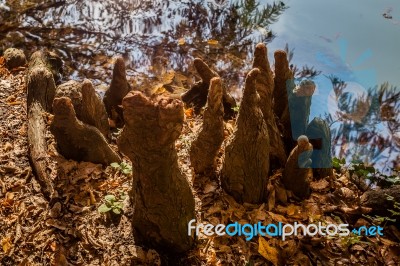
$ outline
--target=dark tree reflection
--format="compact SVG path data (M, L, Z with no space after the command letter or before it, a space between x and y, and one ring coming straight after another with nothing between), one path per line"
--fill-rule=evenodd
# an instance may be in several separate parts
M228 86L238 86L250 66L252 50L257 42L269 42L274 36L269 27L287 8L283 2L273 2L262 5L256 0L229 1L225 0L207 1L196 0L186 1L169 0L139 1L91 1L67 0L65 1L49 1L44 5L41 0L29 5L22 1L5 1L10 10L2 9L6 24L0 27L0 34L3 39L0 47L18 46L34 50L40 47L47 47L59 53L68 63L67 73L74 78L88 77L100 81L104 81L110 78L110 57L118 53L124 55L130 65L128 75L132 77L137 86L151 86L160 81L160 76L171 70L181 74L182 85L191 85L193 74L191 64L194 57L200 56L213 66L228 82Z
M337 157L349 159L346 161L360 161L375 166L382 171L386 173L391 173L400 170L400 115L400 89L387 83L371 88L363 95L353 95L343 91L348 84L337 77L333 76L329 76L332 83L334 93L338 103L338 111L334 114L327 115L327 120L331 124L332 136L332 151Z

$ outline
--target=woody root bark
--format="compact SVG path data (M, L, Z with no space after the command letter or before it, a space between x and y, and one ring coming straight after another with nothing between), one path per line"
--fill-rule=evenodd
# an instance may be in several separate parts
M194 199L186 177L178 167L177 154L174 143L179 136L183 126L184 118L183 103L179 100L162 98L154 100L149 99L139 92L130 92L123 100L123 105L125 126L117 142L120 150L132 160L134 180L133 184L134 198L134 207L133 224L136 234L135 240L161 249L179 253L186 251L192 246L194 239L188 235L187 228L188 222L195 218L194 209Z
M81 82L69 81L57 86L55 81L59 81L62 70L62 60L53 53L46 51L37 51L30 58L27 82L28 134L29 154L32 166L44 193L49 199L57 196L52 175L46 170L51 161L47 144L47 137L49 129L54 136L59 154L68 159L79 161L86 161L108 165L113 162L121 162L120 156L109 146L107 139L110 134L106 109L89 80ZM54 114L53 120L48 119L48 114ZM48 127L48 120L51 120L50 127Z
M284 168L282 180L283 185L299 198L307 198L310 194L310 182L313 177L322 178L331 174L330 135L329 128L325 121L316 118L310 124L309 120L311 101L316 85L310 80L306 80L296 85L288 61L285 51L275 51L275 73L272 72L267 55L267 47L263 44L257 44L254 55L253 68L246 77L245 86L234 131L226 142L224 158L220 176L223 189L240 202L260 203L266 200L266 186L268 178L272 171ZM201 60L195 60L196 69L202 74L202 81L182 96L184 102L206 106L203 117L203 125L197 137L191 146L190 155L191 163L195 173L201 173L209 169L215 169L213 163L223 141L224 96L220 80L214 72ZM208 97L206 101L198 96L200 91L207 93Z

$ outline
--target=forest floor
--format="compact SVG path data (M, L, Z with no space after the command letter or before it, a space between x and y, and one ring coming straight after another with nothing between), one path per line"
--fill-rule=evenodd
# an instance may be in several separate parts
M131 176L111 166L105 167L96 164L66 160L57 153L52 135L48 134L49 153L54 163L48 166L48 173L53 176L58 196L51 201L42 194L41 187L31 168L28 155L26 102L26 68L22 67L9 71L4 66L4 59L0 57L0 160L0 265L159 265L169 259L153 250L135 245L131 223L132 213L129 197L124 198L123 214L117 216L98 212L98 208L104 201L104 197L111 194L116 196L127 195L131 188ZM234 222L255 224L260 221L264 224L300 222L304 224L318 223L327 224L349 223L351 228L371 224L371 220L361 214L358 203L361 193L350 179L347 172L336 173L332 176L312 183L312 193L310 199L299 201L290 196L280 183L281 171L277 171L271 176L267 187L269 198L263 205L240 204L221 190L217 175L193 177L188 154L189 148L201 124L201 119L192 115L187 109L183 132L176 144L181 168L187 175L196 198L197 223L226 224ZM207 236L202 234L198 237L196 245L187 255L168 264L173 265L400 265L400 231L392 223L384 224L384 237L372 237L352 235L344 237L325 237L317 235L313 237L295 236L283 241L276 237L255 237L248 241L242 236ZM232 133L234 121L229 121L226 125L226 136ZM221 158L217 158L216 163L220 167ZM49 122L52 117L49 113L46 118Z

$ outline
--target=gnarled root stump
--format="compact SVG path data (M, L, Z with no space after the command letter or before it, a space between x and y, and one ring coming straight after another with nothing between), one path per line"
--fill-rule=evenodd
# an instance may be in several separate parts
M288 108L288 104L287 81L293 79L293 75L291 70L289 68L289 63L287 57L287 53L282 50L278 50L274 52L275 65L274 88L273 92L274 104L274 111L278 118L282 118L284 111Z
M306 134L310 142L313 146L314 150L311 158L312 162L313 174L315 178L323 178L327 176L331 176L333 173L332 167L331 144L331 136L329 127L326 121L325 121L320 118L316 117L309 124L306 131Z
M275 64L275 70L274 85L273 96L274 102L273 109L279 121L280 131L282 133L285 147L286 154L289 154L296 144L292 136L291 121L290 113L289 108L289 96L295 87L292 71L289 68L289 63L287 57L287 53L282 50L278 50L274 52Z
M107 143L106 139L98 129L92 126L85 124L77 119L71 99L67 97L63 97L54 99L53 106L54 114L54 118L51 124L50 129L56 140L58 150L65 158L77 161L85 161L107 165L111 164L113 162L120 162L121 160L119 156L115 153Z
M45 112L41 104L37 102L33 102L31 106L28 115L28 132L29 154L30 160L34 171L37 177L38 181L41 185L44 195L51 199L57 196L57 192L54 188L54 183L50 176L47 172L47 168L50 163L50 157L48 154L48 149L46 141L46 122L43 116Z
M23 66L26 64L26 58L24 53L22 50L14 48L10 48L6 49L3 55L7 68L11 70L11 69Z
M210 69L208 65L202 60L197 57L194 61L194 65L196 70L200 76L202 80L195 84L186 92L182 94L181 98L184 103L189 106L193 106L195 114L197 114L200 112L201 108L205 106L207 101L207 97L211 79L215 77L220 77L217 73ZM224 117L229 118L233 116L234 114L233 108L236 106L236 102L232 96L228 94L225 88L223 86L223 95Z
M260 69L260 75L257 76L256 81L256 88L260 98L260 108L261 110L268 129L268 133L270 141L270 157L271 167L275 169L285 165L287 159L281 135L276 123L276 119L273 110L273 99L274 81L272 72L267 57L267 48L265 44L259 43L256 47L254 55L253 68L257 68Z
M188 233L187 227L189 221L195 217L194 210L194 199L186 177L179 168L174 144L182 130L184 118L183 105L180 100L162 98L157 101L152 101L139 92L130 92L123 100L125 123L122 133L117 142L121 151L130 158L133 166L134 185L133 183L134 205L133 225L136 233L135 239L168 252L184 252L190 249L194 240Z
M27 99L28 121L28 132L29 156L32 167L45 196L51 199L58 195L54 187L52 176L48 172L48 166L50 162L46 140L47 129L44 117L45 112L50 112L52 108L52 103L54 98L56 87L53 75L57 74L63 64L60 58L59 61L54 59L51 53L44 51L36 51L31 57L29 64L29 69L27 75ZM61 66L56 64L61 62Z
M252 69L246 77L245 87L237 121L235 130L231 139L225 150L225 158L222 170L221 180L222 186L226 192L234 197L239 202L258 203L263 202L269 170L269 164L270 144L268 134L268 130L261 111L259 107L260 98L256 90L256 81L257 77L260 73L260 69Z
M126 77L126 71L124 59L122 57L118 57L116 60L113 71L113 75L111 83L109 89L105 93L103 100L107 113L110 118L116 122L117 127L122 127L124 123L122 107L121 105L123 99L128 93L131 89Z
M214 77L216 78L211 79L210 88L208 95L207 106L204 112L202 128L196 139L191 145L190 154L191 164L197 174L213 168L214 160L217 153L224 139L224 132L223 117L224 111L222 102L223 92L221 78Z
M105 137L109 137L110 131L109 127L107 114L103 103L99 97L96 93L94 88L92 84L89 80L84 80L83 83L71 80L62 84L57 87L56 98L67 97L71 99L77 118L84 123L96 127Z
M312 154L313 148L307 137L303 135L298 138L298 143L296 147L291 152L288 159L283 173L283 177L282 181L286 189L290 190L298 197L303 199L309 197L310 193L310 182L312 178L311 160L310 158Z
M27 77L27 106L28 111L34 101L39 102L45 111L51 112L52 104L55 94L56 90L56 86L53 75L48 63L48 54L41 51L36 51L31 57L29 64L29 69Z

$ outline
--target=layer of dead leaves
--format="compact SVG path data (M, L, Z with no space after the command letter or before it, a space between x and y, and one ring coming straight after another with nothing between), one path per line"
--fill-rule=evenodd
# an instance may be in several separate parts
M49 173L56 175L55 184L58 195L57 199L49 200L44 197L29 164L26 130L25 68L21 68L10 71L4 68L0 57L0 136L0 265L159 265L167 259L153 250L135 245L130 222L132 211L128 196L124 202L124 213L119 216L98 213L97 209L104 201L104 196L110 194L116 195L129 194L132 177L112 168L85 162L80 163L66 160L57 153L53 138L48 138L49 154L54 160L54 165L49 166ZM267 185L268 197L263 205L238 204L233 198L222 191L216 173L210 173L205 176L195 176L190 168L189 149L201 125L201 119L193 116L193 112L187 108L184 129L176 145L181 168L187 175L195 196L198 223L225 224L234 222L255 224L260 221L265 225L269 223L347 223L358 226L369 225L370 221L361 215L368 211L357 204L361 193L345 173L311 183L313 192L310 199L299 202L280 183L281 171L275 172ZM358 265L400 265L400 232L392 225L386 225L384 237L371 238L350 236L342 238L312 237L296 236L283 241L276 237L255 237L248 242L244 236L229 237L200 235L195 248L182 258L175 260L175 265ZM227 137L233 132L234 121L229 121L224 132ZM222 164L223 146L215 163L218 169Z

